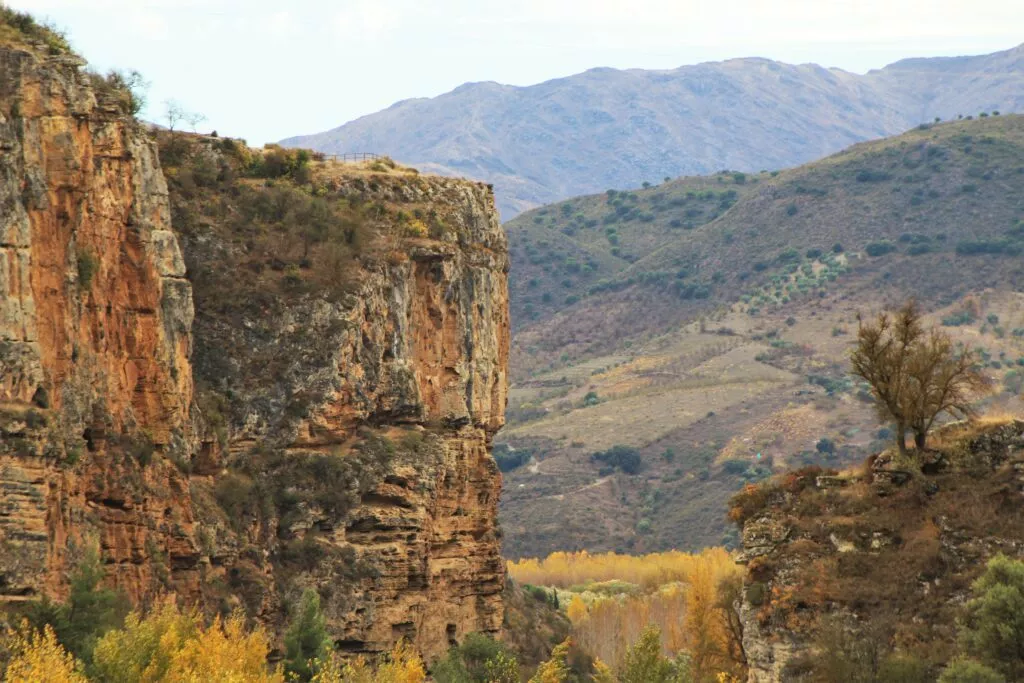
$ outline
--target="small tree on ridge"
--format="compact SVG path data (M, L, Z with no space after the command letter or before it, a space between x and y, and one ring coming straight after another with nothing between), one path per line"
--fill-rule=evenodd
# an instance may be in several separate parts
M914 433L916 447L925 449L927 435L941 413L966 416L973 415L970 397L988 383L980 371L975 352L969 348L957 350L949 336L938 328L925 329L922 323L922 314L917 304L910 300L894 313L882 312L871 322L858 317L859 325L856 347L851 354L853 372L870 384L880 419L896 422L895 438L900 453L906 455L905 434L909 430Z

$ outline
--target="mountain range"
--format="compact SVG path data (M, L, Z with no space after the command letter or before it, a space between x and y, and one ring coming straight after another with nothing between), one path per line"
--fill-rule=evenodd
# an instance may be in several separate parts
M433 173L469 177L494 183L502 218L507 220L528 209L565 198L615 188L627 188L682 175L709 174L726 168L749 172L795 166L830 154L857 142L899 133L921 123L987 111L1024 112L1024 50L1024 46L983 56L907 59L862 75L812 64L792 65L761 58L734 59L661 70L599 68L523 88L491 82L468 83L438 97L410 99L325 132L283 139L284 146L308 147L328 153L376 152Z

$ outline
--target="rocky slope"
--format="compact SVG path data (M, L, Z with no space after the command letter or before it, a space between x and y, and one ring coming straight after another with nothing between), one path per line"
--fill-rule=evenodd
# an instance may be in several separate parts
M732 515L742 526L741 562L747 565L743 606L744 642L751 682L818 680L826 653L834 662L845 657L850 667L873 666L875 676L886 661L912 662L933 677L956 652L956 622L973 580L983 571L985 562L999 552L1017 558L1024 554L1024 537L1019 501L1024 484L1024 422L1010 419L948 425L936 436L930 450L912 462L900 462L889 450L869 460L861 473L804 469L748 489L734 498Z
M937 116L946 119L986 111L1020 112L1024 106L1024 48L973 57L904 60L864 76L811 64L793 65L755 58L700 64L662 71L599 69L527 87L512 87L491 82L466 84L436 98L407 100L329 131L286 139L283 144L306 146L333 153L373 151L440 173L483 179L495 183L504 220L530 208L576 195L633 187L674 176L712 173L724 168L752 172L789 167L824 156L859 141L899 133Z
M304 587L319 590L338 646L348 652L378 652L404 636L431 657L470 631L499 632L504 575L495 520L500 478L488 448L504 417L508 352L507 251L488 186L427 176L389 166L350 168L307 160L251 178L274 161L229 141L164 135L159 145L123 111L124 93L84 71L78 57L27 42L0 47L2 223L0 239L0 593L5 604L66 592L67 577L85 547L98 543L109 581L140 603L167 589L212 611L244 606L251 615L279 627ZM274 249L263 253L270 223L287 214L288 222L273 223ZM290 248L305 243L293 262Z

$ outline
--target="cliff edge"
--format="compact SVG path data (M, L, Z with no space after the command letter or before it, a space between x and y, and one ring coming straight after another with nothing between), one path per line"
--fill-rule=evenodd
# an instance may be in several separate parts
M305 588L318 590L339 649L377 653L404 636L431 657L474 630L497 634L502 622L504 573L496 517L501 478L488 450L504 420L508 357L507 250L488 185L420 175L384 160L360 165L338 164L295 151L249 149L233 140L145 130L125 110L123 93L68 54L21 43L0 46L0 533L0 599L8 604L66 593L68 576L86 547L98 544L109 582L141 604L168 590L212 612L239 608L277 628Z

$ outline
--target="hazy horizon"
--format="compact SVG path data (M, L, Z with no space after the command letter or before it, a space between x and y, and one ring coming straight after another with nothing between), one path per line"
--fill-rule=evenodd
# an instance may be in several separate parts
M67 32L74 47L98 69L136 68L152 83L145 118L160 122L164 100L173 99L208 116L201 128L247 139L252 145L326 130L406 100L440 95L468 82L493 82L524 87L597 68L668 70L704 62L757 56L789 63L813 63L860 73L906 58L981 54L1010 49L1024 40L1013 28L1024 25L1024 5L1007 2L992 3L982 17L969 6L947 0L864 1L853 7L797 0L768 4L754 0L737 0L726 13L704 5L689 7L665 0L567 2L513 1L494 7L463 0L441 0L428 6L408 0L352 0L337 6L324 0L299 1L284 9L266 0L99 0L86 6L76 0L15 0L8 5L50 20Z

